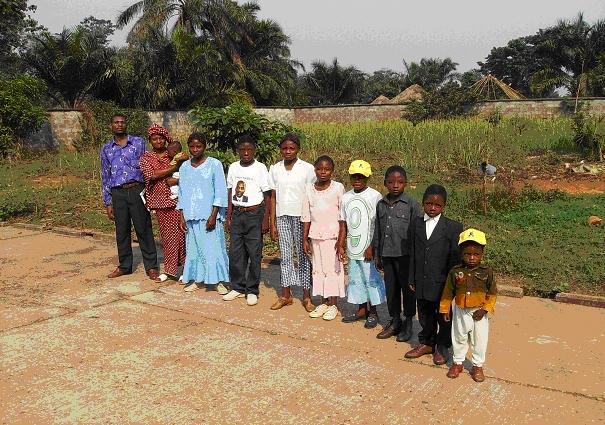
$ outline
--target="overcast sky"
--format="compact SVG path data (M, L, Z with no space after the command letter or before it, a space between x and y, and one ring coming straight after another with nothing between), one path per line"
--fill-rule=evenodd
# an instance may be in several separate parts
M580 11L589 23L605 19L605 0L510 0L506 1L482 0L406 0L258 0L261 10L258 17L277 21L291 40L292 57L302 61L308 69L311 62L318 59L329 62L336 57L341 65L353 65L368 73L385 67L400 72L404 70L402 60L418 62L423 57L443 58L450 57L459 64L458 71L463 72L477 67L476 62L484 60L492 48L503 46L511 39L536 33L538 29L554 25L560 18L573 20ZM65 26L74 26L88 16L115 21L117 14L137 0L30 0L28 4L37 4L38 10L33 17L53 32L59 32ZM125 31L116 33L114 45L125 44Z

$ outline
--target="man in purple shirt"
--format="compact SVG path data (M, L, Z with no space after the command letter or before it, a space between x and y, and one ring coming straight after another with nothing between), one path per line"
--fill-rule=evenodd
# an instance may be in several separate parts
M159 277L157 255L150 214L143 204L141 193L144 189L143 177L139 164L140 156L146 152L146 144L142 138L128 135L125 115L116 114L112 116L110 127L115 137L102 147L100 157L102 181L102 197L107 209L107 217L115 222L116 232L116 241L118 249L119 265L108 277L113 278L132 273L133 267L133 256L131 242L131 221L134 226L146 271L151 280Z

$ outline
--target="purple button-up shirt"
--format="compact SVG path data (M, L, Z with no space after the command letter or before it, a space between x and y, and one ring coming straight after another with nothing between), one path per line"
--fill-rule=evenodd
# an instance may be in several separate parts
M139 162L141 155L147 151L146 143L143 138L134 136L128 135L126 146L122 147L116 143L114 139L102 146L100 155L102 186L102 194L103 200L106 206L111 205L111 188L136 181L143 183L143 176L140 167Z

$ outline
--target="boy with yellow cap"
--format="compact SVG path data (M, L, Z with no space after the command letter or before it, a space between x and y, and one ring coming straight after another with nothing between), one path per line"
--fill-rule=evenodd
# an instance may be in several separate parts
M485 378L482 368L484 364L488 341L488 312L493 313L497 295L497 287L494 281L492 269L488 266L481 264L481 260L486 242L485 234L479 230L470 228L460 234L459 245L461 249L462 263L456 266L449 272L442 295L439 310L446 322L452 320L452 340L454 363L446 375L450 378L457 378L463 369L463 364L470 344L473 368L471 374L472 379L477 382L483 382ZM450 317L450 305L453 313L453 318Z
M372 329L378 324L376 305L381 304L386 296L385 285L382 275L377 271L373 259L374 254L372 245L377 203L382 199L382 195L376 190L367 186L367 182L372 173L370 164L362 160L356 160L351 163L349 170L350 182L353 189L343 194L340 213L340 220L344 221L347 234L346 241L346 250L349 261L349 282L347 290L347 299L349 303L358 305L358 312L343 317L342 322L349 323L365 319L365 328ZM337 250L344 256L345 251L345 240Z

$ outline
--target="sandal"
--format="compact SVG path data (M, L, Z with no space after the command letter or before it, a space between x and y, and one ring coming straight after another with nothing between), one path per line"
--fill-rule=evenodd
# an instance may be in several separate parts
M163 273L154 279L154 281L159 283L164 282L167 280L168 280L169 276Z
M311 312L315 310L316 307L312 302L310 298L307 298L302 300L302 304L307 312Z
M276 310L280 309L285 306L292 305L293 301L293 297L287 298L280 297L270 308L272 310Z

